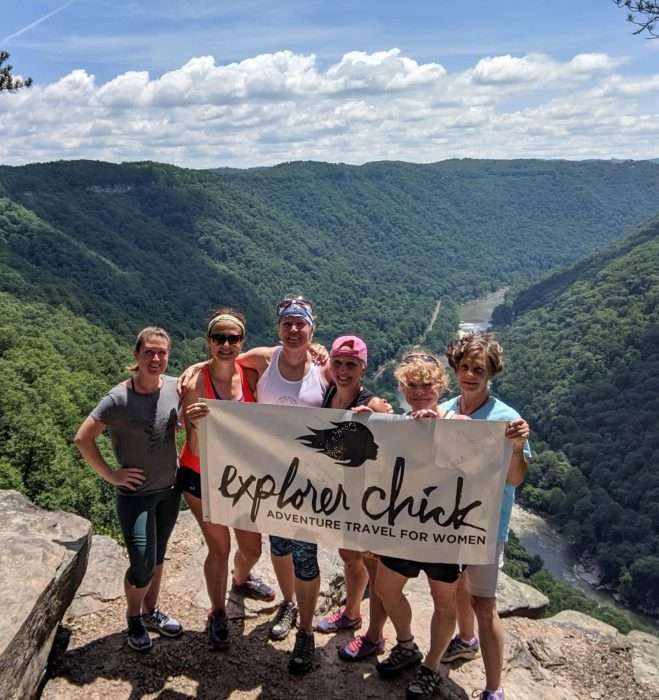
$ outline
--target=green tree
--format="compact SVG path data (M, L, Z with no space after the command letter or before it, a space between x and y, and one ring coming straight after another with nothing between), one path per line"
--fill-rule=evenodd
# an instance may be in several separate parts
M13 66L9 64L4 65L11 55L5 51L0 51L0 91L14 91L24 87L28 87L33 83L31 78L22 79L16 78L12 75Z
M627 20L639 28L632 33L639 34L646 32L653 38L659 37L657 33L657 22L659 19L659 2L644 0L613 0L618 7L625 7L628 11Z

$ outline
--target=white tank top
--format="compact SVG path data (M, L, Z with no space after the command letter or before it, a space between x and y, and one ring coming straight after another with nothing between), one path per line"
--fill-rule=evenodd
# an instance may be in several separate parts
M320 407L322 404L325 387L320 366L312 364L302 379L294 381L288 380L282 377L278 366L280 356L282 351L282 347L277 347L274 351L270 362L266 370L259 379L257 385L257 402L265 404L286 405L295 405L313 407Z

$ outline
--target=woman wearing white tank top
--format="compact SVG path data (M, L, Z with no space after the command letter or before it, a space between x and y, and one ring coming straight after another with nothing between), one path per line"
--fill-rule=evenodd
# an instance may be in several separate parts
M242 355L239 360L243 366L256 370L259 376L257 387L257 403L315 407L321 407L325 389L330 380L329 365L322 367L315 364L310 349L314 328L313 305L303 297L286 297L277 304L277 330L281 345L255 348ZM299 620L295 646L289 661L289 671L294 674L304 674L312 670L314 657L313 617L320 586L320 575L317 559L317 545L280 537L270 536L272 562L283 598L270 626L270 638L277 640L284 639L295 624L299 612Z

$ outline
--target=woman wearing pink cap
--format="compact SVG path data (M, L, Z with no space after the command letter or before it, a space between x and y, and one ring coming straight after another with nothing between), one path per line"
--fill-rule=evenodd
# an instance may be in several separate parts
M325 393L322 408L350 409L356 412L392 412L392 407L388 402L375 396L361 385L367 364L367 347L365 342L357 336L340 336L333 342L330 354L330 368L332 380ZM339 553L344 563L344 573L346 585L346 605L320 620L317 627L318 632L329 633L344 630L355 630L361 627L360 605L367 585L376 579L378 560L355 550L339 549ZM338 650L339 657L346 661L358 661L384 650L382 631L387 615L372 585L369 592L369 627L365 634L357 636Z

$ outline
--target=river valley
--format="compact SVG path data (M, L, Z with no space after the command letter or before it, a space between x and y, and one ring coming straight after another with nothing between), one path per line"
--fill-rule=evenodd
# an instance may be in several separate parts
M602 603L608 604L623 610L644 624L657 626L657 622L649 617L635 614L620 604L609 594L597 588L598 580L596 573L585 567L572 552L568 542L542 517L515 504L513 508L511 527L519 538L520 542L530 554L542 557L545 569L556 577ZM460 322L459 331L487 330L495 307L503 301L506 289L504 288L457 306Z

